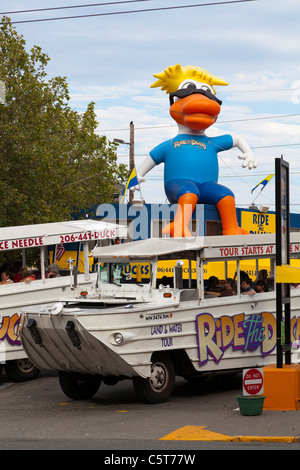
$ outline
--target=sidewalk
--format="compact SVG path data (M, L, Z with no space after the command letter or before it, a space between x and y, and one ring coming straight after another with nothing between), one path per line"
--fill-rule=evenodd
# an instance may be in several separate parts
M194 405L195 416L187 421L180 420L182 425L161 437L162 440L211 441L244 442L283 442L300 443L300 410L274 410L264 409L260 415L248 416L241 414L238 403L237 396L243 394L242 385L242 379L240 375L226 379L227 386L227 390L223 379L221 379L218 387L217 378L213 378L204 385L199 385L199 391L205 389L203 393L201 402ZM196 391L194 396L198 396Z

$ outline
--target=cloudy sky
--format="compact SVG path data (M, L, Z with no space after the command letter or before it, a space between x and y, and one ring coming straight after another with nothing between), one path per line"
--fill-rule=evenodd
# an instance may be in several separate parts
M150 0L119 2L108 0L103 5L22 13L11 12L101 3L93 0L1 0L0 13L9 16L18 32L24 36L28 49L36 43L52 58L47 68L49 77L58 75L67 77L71 97L70 106L79 111L84 110L90 101L94 100L99 124L98 132L105 135L111 140L118 138L128 142L130 120L135 124L135 161L137 169L151 149L177 133L177 127L169 114L168 96L159 89L151 89L153 75L176 63L200 66L230 83L228 87L217 87L217 95L223 102L221 113L215 125L207 131L208 135L231 133L243 135L256 155L258 165L255 170L242 169L236 148L219 154L220 173L219 182L229 187L235 194L238 206L248 207L256 197L257 206L262 204L274 209L275 199L275 177L260 195L260 187L251 195L251 189L265 177L275 171L274 160L282 155L290 164L291 211L300 213L300 0L213 1L209 0ZM166 199L163 188L163 167L158 165L147 176L147 180L142 186L142 195L146 202L164 203ZM119 162L128 163L129 147L121 144L118 149ZM29 22L24 21L77 16L81 17L56 20Z

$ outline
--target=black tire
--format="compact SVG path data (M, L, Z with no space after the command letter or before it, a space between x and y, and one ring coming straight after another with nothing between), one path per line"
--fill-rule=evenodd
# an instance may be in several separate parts
M18 382L26 381L31 380L35 378L39 375L40 371L37 367L36 368L29 358L25 358L23 359L8 361L4 366L5 371L9 379Z
M158 354L153 360L151 367L151 374L149 378L144 379L140 377L134 377L133 380L134 389L139 399L147 403L153 403L151 404L161 403L167 401L173 392L175 384L175 370L173 362L168 355L162 354Z
M65 395L72 399L77 400L91 399L97 392L100 386L101 382L101 377L96 375L85 374L77 373L70 373L61 371L59 374L59 379L60 385Z

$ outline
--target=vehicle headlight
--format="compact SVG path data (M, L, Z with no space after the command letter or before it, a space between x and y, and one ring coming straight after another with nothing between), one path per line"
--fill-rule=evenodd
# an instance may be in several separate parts
M136 340L136 336L134 333L126 331L121 332L123 333L117 332L115 332L110 335L109 338L110 343L115 346L116 345L124 345L132 341Z
M117 344L121 344L123 341L123 335L121 333L117 333L114 335L114 339L116 343Z

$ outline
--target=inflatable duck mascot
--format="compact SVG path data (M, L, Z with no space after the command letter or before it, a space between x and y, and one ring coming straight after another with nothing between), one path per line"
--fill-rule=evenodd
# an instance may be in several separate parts
M176 214L173 222L164 227L163 233L175 237L186 237L191 236L188 226L194 210L197 203L208 204L214 204L219 211L224 235L243 234L248 233L237 224L235 200L233 193L227 188L217 183L218 179L218 160L217 153L237 146L241 152L240 159L244 160L242 166L251 169L256 167L256 163L253 153L243 138L227 134L215 137L209 137L205 134L205 130L215 123L220 112L222 103L216 96L214 85L229 85L225 81L196 66L182 66L178 64L169 67L161 73L153 75L158 80L150 87L160 87L169 94L170 104L170 114L177 123L179 130L177 136L159 145L153 149L137 171L137 178L139 183L145 181L144 176L156 165L164 162L164 180L165 192L171 204L178 203Z

